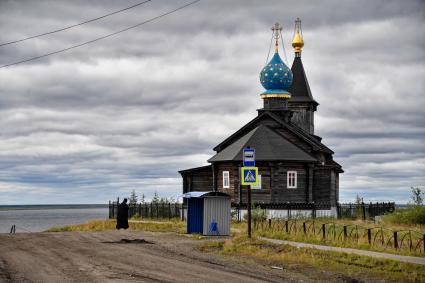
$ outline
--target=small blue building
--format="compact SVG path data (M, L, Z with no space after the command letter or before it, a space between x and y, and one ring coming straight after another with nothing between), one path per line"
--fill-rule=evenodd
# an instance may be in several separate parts
M231 200L230 195L220 192L188 192L182 196L188 200L187 205L187 233L199 233L203 235L218 235L225 236L230 235L231 211Z

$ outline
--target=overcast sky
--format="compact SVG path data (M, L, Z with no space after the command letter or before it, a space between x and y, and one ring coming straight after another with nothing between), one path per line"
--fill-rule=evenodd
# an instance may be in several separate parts
M93 44L25 64L0 69L0 204L85 203L104 203L119 196L128 196L132 189L150 199L156 190L160 196L176 198L182 191L181 178L177 171L206 164L206 160L214 154L212 148L256 116L256 109L263 107L259 94L263 91L258 78L267 56L271 34L270 28L276 21L282 24L288 64L292 66L293 52L290 45L295 18L301 17L305 44L302 57L314 98L320 103L315 118L316 134L323 137L323 142L335 152L334 158L345 170L340 179L340 201L352 201L357 194L368 201L409 201L411 186L425 186L425 6L423 1L367 1L363 0L291 1L232 1L202 0L201 2L154 22ZM85 21L134 4L141 1L14 1L0 0L0 43L15 40ZM0 47L0 66L78 44L139 23L186 3L182 1L153 0L149 3L119 14L70 30L16 44Z

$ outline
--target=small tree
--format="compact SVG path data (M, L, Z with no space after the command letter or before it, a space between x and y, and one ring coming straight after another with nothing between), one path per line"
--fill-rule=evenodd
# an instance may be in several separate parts
M141 204L145 204L145 196L143 193L140 199Z
M159 203L160 199L156 191L154 194L154 197L153 197L151 202L154 204L155 204Z
M356 209L355 213L356 213L355 217L357 218L361 218L362 216L362 210L363 198L362 198L358 195L356 195L356 197L355 202L356 206L355 210Z
M419 187L411 187L411 198L413 202L413 205L418 206L424 205L423 204L424 194Z
M135 190L133 189L130 196L129 201L129 205L132 206L136 206L137 204L137 196Z

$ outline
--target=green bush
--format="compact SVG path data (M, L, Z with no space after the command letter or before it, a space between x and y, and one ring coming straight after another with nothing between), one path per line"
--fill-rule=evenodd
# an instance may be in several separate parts
M257 206L259 207L254 208L251 212L251 216L253 221L265 221L267 218L267 212L265 209L261 209L261 207ZM247 220L248 215L247 212L244 216L244 219Z
M383 218L384 221L396 224L417 224L424 225L425 223L425 206L414 206L404 209L400 209L390 214L384 215Z

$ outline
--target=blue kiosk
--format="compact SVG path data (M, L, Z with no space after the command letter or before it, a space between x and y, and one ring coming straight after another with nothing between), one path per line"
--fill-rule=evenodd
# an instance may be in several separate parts
M191 192L183 194L183 198L188 199L187 218L187 234L198 233L205 235L215 235L226 236L230 235L231 211L231 199L229 195L221 192L198 192Z

